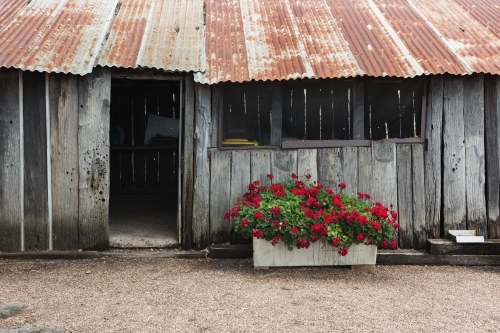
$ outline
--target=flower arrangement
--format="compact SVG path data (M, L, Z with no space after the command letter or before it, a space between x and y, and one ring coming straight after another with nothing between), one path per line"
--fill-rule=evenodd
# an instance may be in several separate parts
M397 248L397 242L393 238L393 230L399 227L396 212L390 210L379 202L370 202L371 196L366 193L359 192L355 195L345 193L346 183L338 183L339 191L324 187L322 183L311 180L311 175L305 175L305 181L300 180L296 174L292 173L291 178L283 183L273 183L273 174L266 175L271 181L269 188L262 186L259 180L254 181L248 185L248 191L238 200L238 204L231 208L224 216L225 220L236 219L235 230L247 238L253 237L265 239L275 246L280 241L284 242L288 250L295 248L308 248L311 243L323 239L338 249L338 253L342 256L347 255L349 248L352 244L370 244L393 249Z

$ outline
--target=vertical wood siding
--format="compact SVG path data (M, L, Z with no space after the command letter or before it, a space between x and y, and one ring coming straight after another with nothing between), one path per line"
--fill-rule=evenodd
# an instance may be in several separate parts
M52 74L49 77L50 120L51 160L52 184L52 203L53 249L58 250L78 249L78 220L79 192L78 136L74 134L78 132L78 90L77 77L72 75Z
M20 184L20 169L21 165L20 146L21 142L20 135L20 91L19 82L20 71L16 70L2 70L0 72L0 184L0 252L17 252L21 250L21 212L23 208L21 202L22 195Z
M109 214L109 141L111 73L109 69L95 68L91 74L78 78L79 111L78 116L79 188L79 247L84 249L102 250L108 248Z
M49 216L48 198L47 161L46 119L45 74L37 72L24 72L23 76L24 144L24 164L25 168L24 179L24 207L25 247L26 251L45 250L49 248L48 222Z

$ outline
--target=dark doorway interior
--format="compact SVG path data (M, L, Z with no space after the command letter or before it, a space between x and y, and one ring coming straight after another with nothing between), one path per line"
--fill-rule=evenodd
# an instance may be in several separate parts
M174 124L180 119L180 81L113 80L111 89L110 142L110 195L109 230L111 247L139 248L144 247L174 247L178 245L178 232L177 228L179 144L175 132L152 138L146 145L145 140L149 120L150 125L153 118L162 119Z

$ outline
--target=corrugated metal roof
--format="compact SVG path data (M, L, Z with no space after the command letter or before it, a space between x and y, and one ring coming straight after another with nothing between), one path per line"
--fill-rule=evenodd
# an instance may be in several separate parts
M82 75L91 72L95 65L125 67L152 67L172 71L203 71L203 0L119 0L104 1L100 0L1 0L0 5L0 67L11 67L34 71L74 73Z
M360 75L410 77L418 75L447 73L464 75L476 72L500 74L500 2L491 0L269 0L207 0L206 57L206 72L195 74L196 81L210 84L225 81L240 82L254 80L276 80L300 78L334 78Z
M306 78L334 78L364 75L409 77L425 74L468 74L476 72L500 74L500 0L227 0L0 0L0 67L12 67L27 70L87 74L97 65L131 68L144 67L175 71L196 71L196 81L210 84L225 81L276 80Z

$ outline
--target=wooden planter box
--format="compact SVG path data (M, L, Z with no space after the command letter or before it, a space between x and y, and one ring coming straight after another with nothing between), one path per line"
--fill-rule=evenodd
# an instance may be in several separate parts
M347 256L341 256L337 253L339 249L332 246L321 240L314 243L307 249L295 249L288 251L283 241L281 241L275 246L271 245L270 242L260 239L253 238L253 259L255 268L262 268L288 266L309 266L356 265L376 265L377 247L373 245L357 244L353 244L349 249Z

